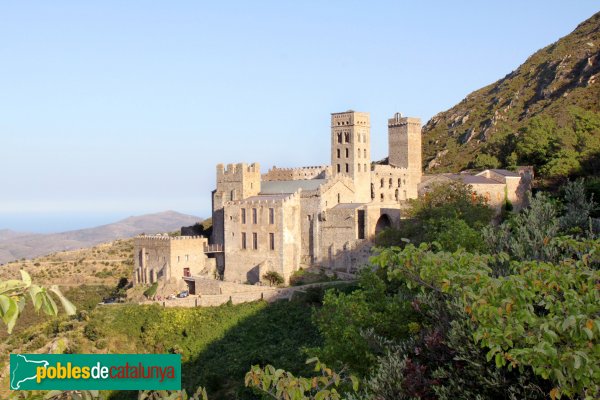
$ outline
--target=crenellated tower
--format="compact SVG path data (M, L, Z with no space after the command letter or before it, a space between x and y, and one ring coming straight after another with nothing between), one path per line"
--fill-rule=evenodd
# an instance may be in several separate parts
M420 179L422 172L421 126L421 122L420 118L403 117L401 113L395 113L393 118L388 119L389 158L389 164L396 167L407 169L409 174Z
M349 176L354 181L356 197L355 201L361 203L366 203L370 201L371 166L370 141L370 118L368 113L350 110L346 112L331 114L331 162L333 175L341 174Z
M218 164L216 168L217 176L217 185L212 197L212 204L213 216L212 214L213 227L212 242L218 244L224 244L224 233L223 208L226 202L244 199L248 197L258 195L261 189L261 176L259 163L245 164L247 163L239 163L237 164L228 164L226 169L223 164Z

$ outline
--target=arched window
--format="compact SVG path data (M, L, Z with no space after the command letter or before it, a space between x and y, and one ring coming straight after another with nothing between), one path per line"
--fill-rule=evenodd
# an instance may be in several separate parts
M389 178L389 188L392 188L393 182L392 178Z
M340 158L341 154L341 150L339 149L337 149L337 158Z
M341 171L341 165L339 164L337 164L337 172L340 173Z
M380 201L383 202L384 200L384 193L381 193L380 196Z
M351 133L347 132L345 134L345 143L350 143L350 134Z
M346 173L349 173L349 165L350 164L346 163Z
M358 152L358 158L362 157L361 156L361 151L359 147Z
M349 149L347 148L346 147L345 152L346 158L350 157L349 156Z
M398 201L399 199L399 189L395 189L395 200Z
M338 134L337 132L337 137L338 143L342 143L342 134L340 131Z
M398 187L401 187L401 178L398 178Z
M384 186L384 180L385 179L381 178L380 183L380 187L383 188Z

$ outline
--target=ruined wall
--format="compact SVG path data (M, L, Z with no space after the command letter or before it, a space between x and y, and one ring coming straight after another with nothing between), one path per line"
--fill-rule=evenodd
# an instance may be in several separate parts
M331 166L325 165L327 166L314 166L294 168L279 168L275 166L270 169L267 173L262 175L262 180L265 181L298 180L324 179L331 176Z
M286 195L262 196L244 200L229 202L225 205L225 280L254 283L260 280L265 272L272 270L278 272L288 281L292 271L298 269L300 262L300 245L301 241L300 226L300 194ZM274 243L271 249L271 233ZM254 245L254 235L256 235L256 249ZM243 218L243 210L245 210L245 222ZM253 218L256 209L256 222ZM272 211L273 219L269 218Z

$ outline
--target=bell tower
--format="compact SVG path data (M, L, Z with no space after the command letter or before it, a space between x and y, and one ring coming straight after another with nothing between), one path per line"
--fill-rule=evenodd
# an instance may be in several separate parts
M350 110L345 112L331 114L331 162L333 175L343 174L349 177L354 181L356 197L355 201L361 203L370 203L371 162L370 153L370 117L368 113Z

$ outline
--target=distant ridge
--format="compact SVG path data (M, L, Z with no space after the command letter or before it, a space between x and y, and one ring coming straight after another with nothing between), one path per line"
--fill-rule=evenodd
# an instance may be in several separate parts
M0 264L2 264L22 258L30 258L44 255L54 252L89 247L101 243L134 236L143 233L153 233L168 232L178 230L183 226L189 226L202 221L202 218L173 211L166 211L157 213L129 217L114 223L84 229L48 234L36 234L16 232L6 229L0 230Z

